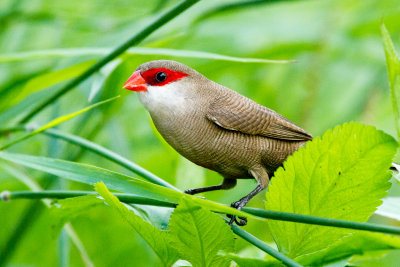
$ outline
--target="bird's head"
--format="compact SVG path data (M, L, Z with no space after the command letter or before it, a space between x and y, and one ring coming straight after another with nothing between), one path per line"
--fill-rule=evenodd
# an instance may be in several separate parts
M124 85L123 88L137 92L140 100L149 111L154 114L166 114L179 112L183 110L186 112L195 105L201 105L198 95L207 95L207 88L212 88L206 85L212 82L198 72L183 64L175 61L167 60L157 60L148 62L141 65L136 69Z
M124 85L123 88L134 91L147 91L150 89L156 90L161 89L168 86L165 85L171 85L182 84L182 82L186 82L194 76L202 75L185 65L181 63L175 61L165 60L157 60L155 61L151 61L143 64L138 67Z

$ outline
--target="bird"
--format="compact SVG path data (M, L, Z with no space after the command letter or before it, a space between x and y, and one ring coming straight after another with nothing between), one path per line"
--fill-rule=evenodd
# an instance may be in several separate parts
M222 184L199 188L189 189L184 192L192 195L208 191L232 189L237 183L237 179L255 179L257 183L256 189L230 205L239 210L247 204L254 196L267 187L276 169L282 165L286 158L313 138L309 133L273 110L259 104L235 91L210 80L200 73L184 64L170 60L156 60L140 64L122 87L137 92L140 101L148 111L156 128L164 139L180 154L195 164L219 173L223 177ZM246 218L237 218L229 214L230 224L244 225L248 223Z

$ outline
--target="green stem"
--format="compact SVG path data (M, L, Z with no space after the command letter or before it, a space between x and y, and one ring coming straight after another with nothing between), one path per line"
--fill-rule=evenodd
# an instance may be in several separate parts
M396 234L400 235L400 227L389 226L370 223L364 223L333 219L314 216L275 211L243 207L242 211L249 213L258 217L275 220L288 221L300 223L334 227L369 231ZM2 193L3 199L30 199L53 198L64 198L80 196L91 194L98 194L93 191L43 191L39 192L25 191L20 191L10 192L6 191ZM175 207L175 203L160 201L130 194L118 193L114 193L122 202L135 204L150 205L164 207Z
M29 191L13 191L15 192L4 191L1 195L3 200L24 199L40 199L44 198L61 199L90 195L98 195L98 193L94 191L72 191L50 190L44 191L35 191L37 192ZM163 207L175 207L175 204L170 202L161 201L153 199L135 195L124 193L112 193L121 201L127 203L146 205L156 206Z
M46 107L68 92L76 86L88 78L112 60L120 55L132 46L138 44L156 30L183 12L196 3L201 0L185 0L169 10L156 20L124 43L118 47L109 54L100 60L80 75L67 83L59 90L53 95L46 99L39 105L21 119L20 122L24 123L28 121Z
M236 225L231 225L231 229L232 229L234 233L253 245L264 251L275 258L279 260L286 265L290 267L299 267L303 266L301 265L278 251L274 249L265 243Z
M377 232L395 234L400 235L400 227L390 226L371 223L363 223L343 220L307 215L299 214L283 212L251 208L246 207L241 210L243 211L259 217L275 220L287 221L308 224L327 226L360 230Z

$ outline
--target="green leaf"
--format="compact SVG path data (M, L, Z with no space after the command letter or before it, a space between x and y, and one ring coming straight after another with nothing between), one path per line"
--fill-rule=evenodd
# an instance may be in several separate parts
M381 31L386 58L386 60L391 91L392 104L395 118L395 123L399 141L400 139L400 104L399 100L400 96L400 60L395 50L393 43L387 30L383 23L381 26Z
M169 219L173 211L173 208L160 207L148 205L129 204L127 207L130 211L133 211L136 215L140 216L143 220L149 223L158 229L162 230L166 230L168 226L169 222Z
M392 236L381 234L365 232L357 232L341 239L333 245L320 251L297 258L300 263L306 266L312 265L313 266L320 266L331 262L335 262L344 259L346 259L354 255L361 255L368 252L386 251L389 250L400 249L400 241L399 237Z
M177 249L182 259L188 260L194 267L199 266L229 266L229 259L217 254L219 251L232 252L234 248L234 235L227 223L219 216L210 212L202 207L194 205L186 196L181 199L178 206L173 213L171 217L169 228L171 235L172 242Z
M12 153L0 152L0 158L35 169L42 171L71 180L93 185L98 182L102 181L110 188L114 190L140 195L144 195L150 198L165 201L178 201L182 194L176 191L147 182L135 178L111 171L90 165L55 159L17 154Z
M228 13L233 11L231 10L235 10L237 9L241 11L242 11L247 7L252 7L260 5L270 4L276 2L285 1L283 0L274 0L270 1L256 0L247 0L243 1L239 1L229 2L225 4L221 4L214 7L213 7L202 14L198 17L196 19L192 24L196 24L202 21L209 19L214 16L219 15L221 15L221 13Z
M274 60L254 58L250 58L236 57L224 55L201 51L162 48L140 47L135 47L128 50L125 54L132 55L147 55L168 56L188 58L194 58L218 60L247 63L286 63L295 62L292 60ZM31 60L36 59L60 57L73 57L93 55L97 55L101 56L110 53L112 49L96 48L71 48L67 49L41 50L36 51L13 53L0 55L0 63Z
M284 267L285 265L278 261L268 261L260 259L252 258L243 258L239 256L231 254L230 254L226 256L226 257L233 261L237 263L239 267Z
M139 175L145 179L153 183L161 185L178 191L178 189L155 175L124 157L110 150L95 143L78 136L66 133L61 132L54 129L45 131L45 134L49 135L53 137L62 139L68 142L79 146L86 150L92 151L102 157L110 160L121 166Z
M174 248L169 244L168 231L161 231L154 227L150 224L142 220L142 218L130 211L124 204L119 201L117 197L113 196L108 190L103 182L95 184L95 188L98 193L102 196L107 204L112 208L117 211L120 216L140 235L153 250L159 258L163 266L171 266L174 262L178 260L178 255Z
M87 212L87 210L93 207L103 204L103 201L95 195L88 195L85 196L70 198L59 200L49 210L51 217L54 221L52 223L52 235L55 239L57 237L65 223Z
M90 60L83 62L58 70L46 73L32 79L27 82L22 91L24 96L28 92L30 93L35 92L53 85L72 78L77 76L87 69L89 67L95 63L95 60Z
M381 203L390 186L389 180L391 175L388 171L397 148L397 143L392 137L372 127L357 123L351 123L338 126L326 132L321 138L317 137L289 157L282 167L275 172L275 176L271 181L267 195L266 208L272 210L361 222L365 222ZM348 234L350 230L340 229L288 222L282 222L270 220L268 225L280 251L292 258L324 249Z
M37 92L56 84L75 77L85 70L94 63L94 60L90 60L88 61L82 62L62 69L50 72L43 74L31 79L26 83L24 87L18 90L12 98L6 103L2 104L10 107L17 104L25 99L29 95Z
M90 165L68 161L43 157L32 156L21 154L9 153L0 151L0 158L9 161L42 171L71 180L93 185L98 182L103 181L110 189L144 196L158 200L177 203L181 197L186 194L168 188L151 183L129 176L101 168ZM217 212L231 214L244 217L258 218L249 214L218 203L193 196L185 195L190 199L192 203L206 207L211 210Z
M21 101L7 109L4 112L0 113L0 125L5 126L6 124L10 125L15 123L17 121L22 117L31 112L39 105L42 99L54 94L57 92L58 88L52 87L28 95L28 96Z
M112 98L111 98L97 103L89 106L78 111L62 116L59 117L51 121L45 125L37 129L32 132L25 135L1 147L0 146L0 150L3 150L10 147L11 146L22 141L38 134L46 130L47 129L54 127L60 124L81 114L101 105L109 102L116 99L120 97L118 96L117 96Z
M375 213L379 215L383 216L400 221L400 197L385 197L387 198L383 199L383 203L382 205L378 207L378 209Z
M373 252L368 253L368 252L363 255L357 256L351 259L348 266L352 266L373 267L381 266L390 267L395 267L399 266L400 258L400 250L391 250L391 251L375 253Z

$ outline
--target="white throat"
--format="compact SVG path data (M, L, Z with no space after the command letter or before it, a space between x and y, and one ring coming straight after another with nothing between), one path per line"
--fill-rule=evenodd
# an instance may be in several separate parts
M185 83L178 82L174 82L161 86L148 86L146 91L142 91L138 92L139 98L142 103L150 113L158 114L165 113L173 113L177 114L186 112L189 105L190 99L185 95L186 89L181 87L185 86Z

